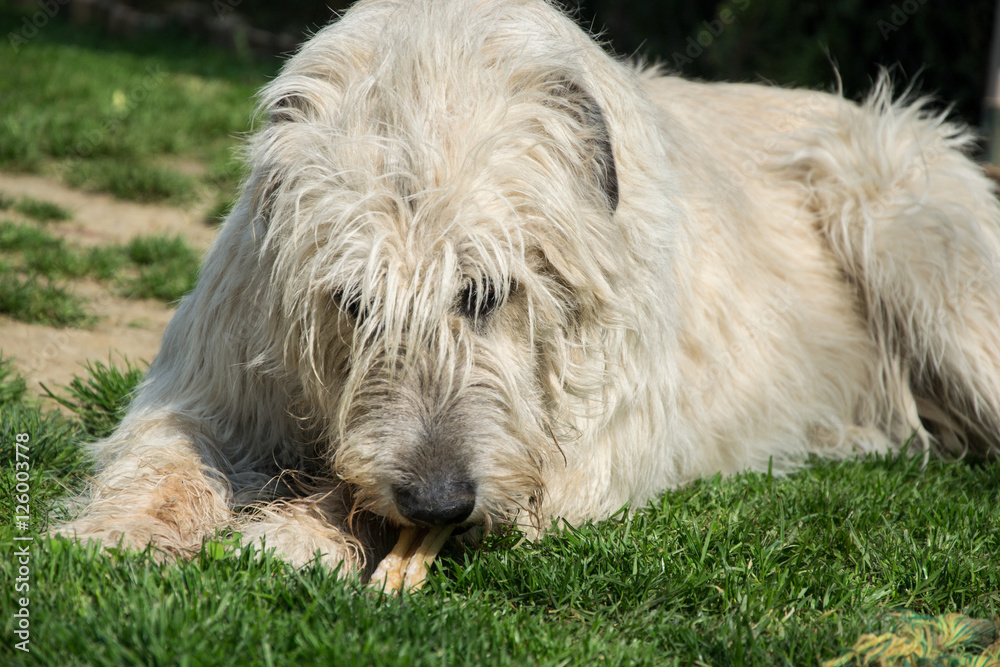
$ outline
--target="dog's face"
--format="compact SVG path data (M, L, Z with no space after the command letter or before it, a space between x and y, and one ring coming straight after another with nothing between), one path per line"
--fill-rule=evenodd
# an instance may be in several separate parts
M546 466L565 464L569 404L600 393L605 369L604 346L614 326L612 262L604 259L619 244L612 220L620 196L611 134L599 104L573 72L520 57L517 46L483 39L461 54L429 53L411 28L380 39L393 47L365 51L332 33L317 36L264 94L268 120L252 151L256 171L250 182L262 236L261 253L272 273L269 301L275 320L271 348L303 388L303 413L321 425L331 471L350 486L358 506L402 525L484 524L536 516Z

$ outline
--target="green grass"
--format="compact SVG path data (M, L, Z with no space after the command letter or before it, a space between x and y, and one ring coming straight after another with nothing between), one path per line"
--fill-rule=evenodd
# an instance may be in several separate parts
M61 174L72 185L108 192L126 199L183 203L203 194L214 198L233 189L242 170L234 154L241 133L249 131L254 92L276 71L280 62L243 60L196 43L178 35L143 35L134 39L115 38L90 28L67 24L61 13L15 52L6 45L0 82L0 169ZM21 11L0 0L0 34L20 33L25 18L39 9L33 5ZM208 174L198 181L160 163L163 156L176 156L202 163Z
M76 421L87 436L96 439L103 438L110 434L124 415L131 393L143 375L142 368L133 364L126 359L124 369L98 362L86 362L84 376L75 375L64 393L57 393L42 385L48 397L60 404L76 417Z
M80 298L74 295L63 286L47 279L36 276L21 276L10 264L0 263L0 313L28 323L45 324L58 327L87 327L94 323L95 318L86 311Z
M0 358L0 406L4 406L21 403L24 399L27 391L26 381L15 372L12 360Z
M123 248L125 256L138 270L138 276L124 281L124 291L127 296L138 298L154 298L169 302L178 299L194 287L200 265L199 255L180 237L138 237Z
M205 214L205 222L211 225L220 225L226 218L233 208L234 204L234 195L226 197L220 197Z
M125 163L113 158L97 158L89 160L69 160L65 174L65 180L71 186L90 191L107 192L119 198L133 200L143 203L168 202L174 204L183 204L194 200L197 194L194 179L170 169L142 163L136 164Z
M83 300L66 288L70 280L86 277L111 283L125 296L135 298L153 298L168 302L176 301L193 288L200 266L199 255L180 237L158 236L139 237L124 245L114 245L85 249L76 247L36 226L0 220L0 312L25 322L49 324L55 326L87 326L95 320L88 312Z
M0 221L0 252L18 259L24 270L30 274L50 280L71 277L82 277L95 271L98 267L107 268L113 271L118 266L106 267L96 259L104 256L99 253L73 250L63 239L54 236L43 229L31 225ZM91 262L91 256L96 260Z
M478 549L449 548L437 562L423 592L390 599L313 567L296 572L279 561L247 552L236 556L227 537L211 543L191 561L157 565L144 553L105 553L60 540L31 543L31 655L13 651L13 594L0 595L0 660L26 664L222 664L448 665L605 664L814 665L842 654L862 633L887 631L899 609L932 615L955 611L986 620L1000 615L1000 461L984 466L933 462L923 471L918 460L898 458L837 463L825 461L784 480L759 473L708 479L666 495L638 513L553 534L536 544L520 543L517 534L493 535ZM63 395L79 417L63 417L20 400L20 388L4 393L12 378L1 373L0 412L1 485L12 488L14 433L31 434L32 533L40 535L65 489L78 488L88 473L80 443L110 429L139 373L96 365ZM16 529L5 521L0 527L0 551L11 554ZM0 580L14 582L17 567L11 556L0 559ZM11 496L0 496L0 516L12 516Z
M40 222L62 221L72 219L72 214L68 210L56 204L27 197L12 198L0 194L0 210L12 210Z

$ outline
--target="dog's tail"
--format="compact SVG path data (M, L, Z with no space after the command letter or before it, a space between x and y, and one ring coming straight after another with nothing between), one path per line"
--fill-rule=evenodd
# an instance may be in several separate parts
M861 106L844 102L835 114L822 116L813 129L793 138L796 145L782 168L804 187L823 234L849 280L856 285L861 309L880 348L879 397L860 409L903 440L915 432L925 447L931 446L948 455L981 457L1000 454L1000 210L992 183L967 155L976 138L965 127L949 121L944 113L931 112L927 99L895 98L887 76L882 75L870 97Z

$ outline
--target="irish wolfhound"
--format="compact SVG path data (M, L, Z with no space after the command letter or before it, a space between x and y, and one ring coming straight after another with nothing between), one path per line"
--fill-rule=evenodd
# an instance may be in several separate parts
M111 544L154 545L166 556L192 552L218 527L230 527L298 565L315 559L367 577L398 537L399 543L376 576L391 586L412 585L453 528L470 539L493 526L514 523L536 537L558 518L572 523L603 517L703 475L767 469L790 471L812 454L831 458L916 447L949 455L995 455L1000 423L1000 210L988 181L967 157L971 134L916 101L896 102L884 81L862 105L834 95L753 85L695 83L618 61L544 0L364 0L305 44L261 95L265 122L247 149L251 170L238 201L118 430L95 448L100 470L79 514L62 532Z

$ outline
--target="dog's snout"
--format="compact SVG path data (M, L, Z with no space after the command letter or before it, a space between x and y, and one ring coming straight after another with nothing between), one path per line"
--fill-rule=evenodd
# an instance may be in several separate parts
M393 490L397 509L404 518L417 524L435 526L460 524L470 516L475 506L476 498L476 489L473 483L464 477L440 475L442 476L418 480L394 486Z

